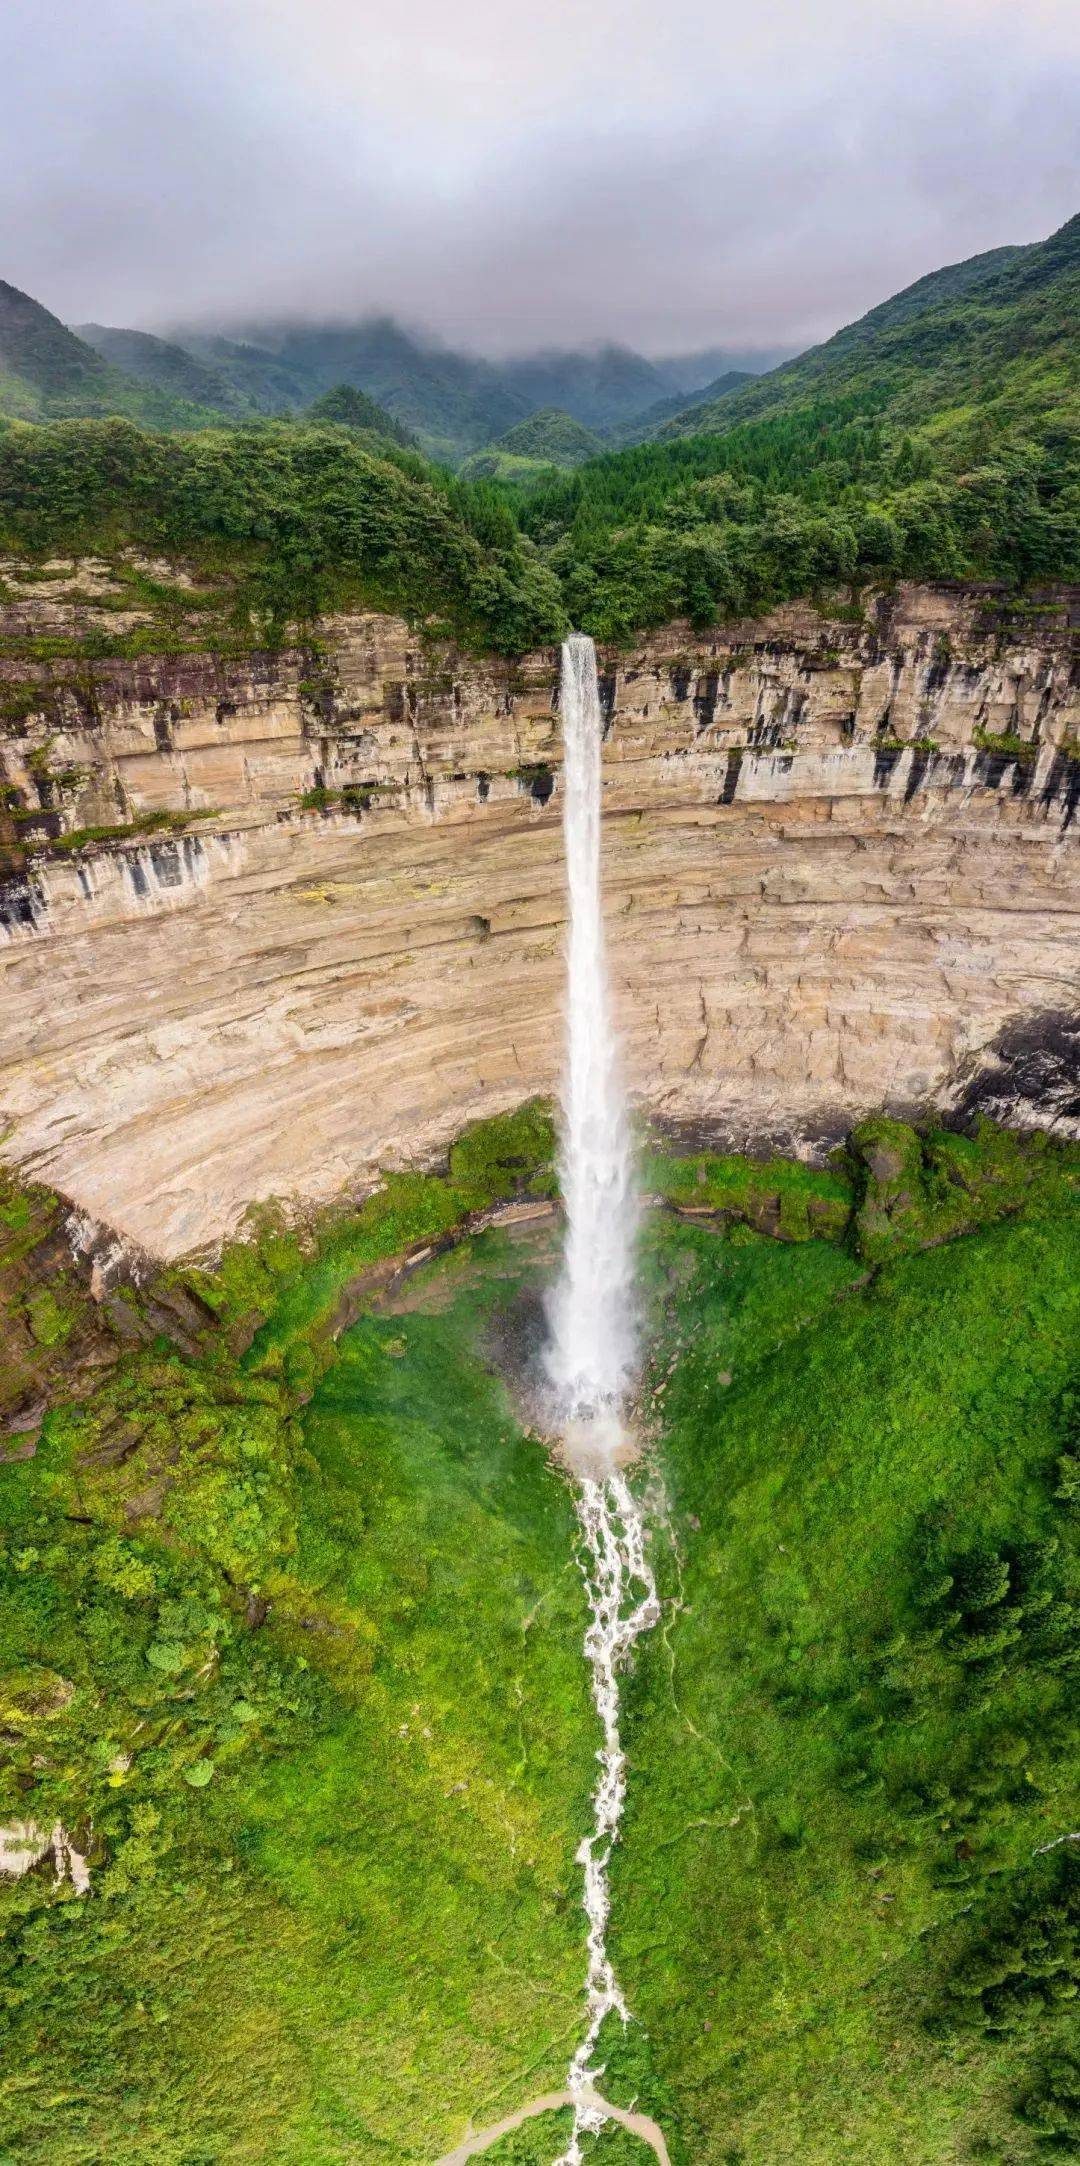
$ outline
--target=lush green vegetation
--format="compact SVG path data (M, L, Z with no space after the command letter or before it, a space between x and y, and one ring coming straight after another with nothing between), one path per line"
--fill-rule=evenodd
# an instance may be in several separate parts
M332 1308L355 1273L542 1173L551 1125L532 1109L462 1138L449 1174L400 1185L312 1244L271 1225L212 1274L171 1274L143 1296L120 1292L104 1320L76 1285L43 1312L55 1208L40 1192L5 1191L3 1257L16 1395L53 1376L58 1396L31 1457L5 1465L0 1607L4 1710L3 1819L61 1820L91 1855L96 1889L84 1903L44 1868L4 1891L0 1968L0 2156L25 2161L298 2161L362 2155L428 2160L477 2105L499 2115L521 2069L558 2081L578 2022L581 1950L571 1862L591 1778L592 1726L578 1647L584 1619L567 1490L510 1416L501 1384L459 1347L478 1338L493 1289L465 1287L454 1315L361 1321L334 1353L328 1334Z
M754 613L779 600L848 582L895 577L992 579L1015 585L1078 576L1080 520L1080 400L1075 328L1080 301L1080 218L1045 244L931 277L821 348L703 409L667 426L674 438L613 454L521 498L521 517L559 572L570 614L585 627L618 638L634 625L684 613L705 623L716 613Z
M1009 366L1024 343L1064 347L1069 327L1063 309L1070 295L1057 289L1060 278L1075 272L1077 238L1074 219L1046 242L1025 247L1004 247L929 273L823 343L744 386L736 409L725 416L723 424L802 403L821 383L843 391L869 381L912 396L917 407L928 384L925 376L912 373L912 363L947 367L956 377L983 380L993 367ZM1058 319L1044 325L1026 314L1018 325L1016 311L1047 288L1050 307L1059 309ZM673 426L672 434L695 434L702 417L696 401ZM934 385L924 404L939 404L939 385Z
M551 1119L534 1105L462 1136L443 1174L397 1177L366 1205L306 1234L266 1214L214 1271L173 1271L97 1305L63 1249L54 1199L8 1181L0 1194L1 1403L31 1410L7 1447L0 1591L4 1820L61 1821L90 1854L94 1894L54 1887L48 1862L0 1894L0 2157L23 2166L192 2166L434 2159L460 2132L560 2083L579 2024L583 1952L575 1846L587 1818L595 1736L579 1648L584 1619L568 1490L516 1418L496 1371L534 1312L532 1251L496 1229L434 1256L385 1309L371 1309L392 1257L442 1240L497 1198L551 1192ZM1080 1659L1079 1154L983 1126L967 1138L868 1122L828 1170L652 1149L647 1180L670 1207L651 1218L645 1258L652 1354L642 1410L665 1493L656 1533L667 1612L627 1685L630 1806L616 1877L612 1941L637 2022L610 2042L609 2086L662 2120L677 2166L1021 2161L1070 2154L1076 2132L1077 1865L1077 1664ZM525 2127L490 2154L507 2166L542 2166L565 2131L556 2118ZM641 2144L611 2131L595 2147L596 2166L641 2166Z
M681 419L700 409L709 408L753 380L752 372L738 369L727 370L689 397L684 394L675 393L658 400L640 413L610 427L605 433L607 443L611 446L641 442L660 434L665 424L677 417ZM716 417L710 413L709 424L715 427Z
M600 439L569 414L556 408L541 408L464 462L461 471L466 478L498 478L506 480L525 480L549 467L574 468L602 450Z
M134 544L189 555L225 550L279 626L308 620L351 594L512 652L559 636L570 621L605 638L627 637L635 627L685 614L698 623L760 612L781 600L898 578L985 579L1016 588L1080 576L1080 480L1076 320L1080 299L1080 219L1045 243L937 273L811 354L690 414L691 433L615 451L560 474L551 469L550 416L532 416L496 455L499 478L461 481L390 445L293 423L161 438L115 423L76 422L35 429L12 423L0 438L0 541L33 550Z
M343 383L335 386L314 401L307 410L307 419L318 424L333 423L367 433L374 438L383 438L407 448L416 448L416 438L374 400L351 384Z
M675 2131L678 2166L734 2161L1007 2162L1071 2152L1075 2129L1076 1858L1065 1836L1080 1825L1077 1773L1080 1555L1077 1520L1078 1183L1059 1163L1024 1211L944 1244L891 1254L875 1211L868 1229L877 1264L870 1277L849 1248L659 1228L653 1242L654 1281L663 1315L652 1373L672 1531L668 1627L643 1653L633 1688L628 1738L635 1771L614 1893L614 1951L644 2031L613 2048L625 2079Z
M0 416L44 420L71 415L124 415L154 427L194 427L222 418L203 411L192 399L192 380L174 367L169 377L150 380L126 373L92 345L77 336L31 297L0 279Z
M49 428L13 426L0 437L0 530L11 545L41 551L70 546L112 550L127 544L229 565L238 614L268 642L349 598L406 612L420 624L512 650L558 635L565 620L556 580L489 488L468 486L410 454L338 426L301 428L288 423L186 436L148 433L121 421L63 423Z

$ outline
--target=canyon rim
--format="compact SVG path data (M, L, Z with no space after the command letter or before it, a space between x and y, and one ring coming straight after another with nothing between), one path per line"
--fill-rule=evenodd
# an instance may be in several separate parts
M233 1232L250 1204L275 1195L305 1205L375 1178L380 1165L429 1160L466 1121L554 1087L563 920L557 655L488 662L417 642L398 619L368 614L331 621L321 652L91 660L109 581L92 567L56 567L55 585L13 586L1 624L27 641L61 634L87 662L0 662L14 711L0 751L7 787L32 809L21 830L28 862L2 885L3 1154L154 1255L179 1256ZM1080 919L1080 703L1071 656L1072 594L1049 594L1030 612L990 593L909 587L831 616L802 606L700 635L678 624L601 657L606 891L616 1009L635 1103L667 1118L705 1120L735 1143L835 1141L862 1112L956 1106L982 1077L1004 1076L996 1104L1024 1119L1023 1058L1076 1015ZM1074 1096L1068 1029L1040 1084L1065 1120Z

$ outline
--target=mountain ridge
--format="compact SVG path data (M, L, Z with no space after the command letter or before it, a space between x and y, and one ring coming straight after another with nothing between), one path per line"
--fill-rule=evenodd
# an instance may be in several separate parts
M157 427L204 426L212 417L194 401L177 398L118 369L29 294L0 279L0 415L30 421L117 414Z
M256 401L232 383L224 371L199 358L187 348L147 332L89 322L72 327L74 335L96 351L105 362L130 377L201 406L225 413L236 419L249 419L260 411Z
M916 327L943 310L963 304L979 294L988 301L1002 279L1019 281L1031 259L1050 249L1056 235L1044 242L998 248L927 274L839 330L831 338L786 361L740 393L716 420L725 429L788 404L788 391L808 393L825 379L833 392L857 376L859 361L876 350L902 353L921 337ZM690 404L660 432L665 437L697 433L713 421L708 409Z

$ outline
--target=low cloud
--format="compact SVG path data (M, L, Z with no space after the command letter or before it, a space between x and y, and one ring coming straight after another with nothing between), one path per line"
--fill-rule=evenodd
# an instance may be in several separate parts
M797 346L819 337L937 264L1049 231L1078 207L1075 127L1080 21L1070 4L956 0L952 6L766 0L756 9L621 0L515 6L511 0L397 0L392 10L368 0L143 0L14 0L4 33L5 122L0 175L8 215L1 272L67 318L164 327L182 320L232 324L268 316L350 317L385 310L472 349L490 353L613 337L659 353L702 345Z

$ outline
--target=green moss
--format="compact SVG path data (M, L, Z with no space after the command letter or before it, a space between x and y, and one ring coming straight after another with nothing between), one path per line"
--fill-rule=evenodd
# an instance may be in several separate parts
M29 1329L34 1340L41 1346L54 1347L63 1344L70 1336L75 1324L75 1316L61 1301L52 1287L42 1286L34 1289L27 1297L24 1306Z
M1033 764L1037 759L1040 749L1038 740L1022 738L1014 732L1007 731L996 733L981 726L976 726L973 732L973 742L979 749L995 756L1025 764Z
M546 1195L554 1193L555 1128L549 1102L538 1099L527 1102L511 1113L473 1124L453 1143L449 1156L449 1181L468 1202L468 1209L479 1209L496 1200L507 1200L525 1188L531 1194Z
M901 1122L880 1117L860 1124L848 1139L847 1158L856 1192L855 1237L859 1253L872 1262L903 1250L944 1241L1025 1207L1036 1208L1066 1187L1080 1186L1080 1152L1075 1145L1057 1142L1038 1132L1018 1136L981 1119L970 1136L937 1128L921 1134Z
M158 811L139 815L127 822L85 827L51 838L45 847L50 854L72 854L97 845L118 844L159 833L182 833L190 829L194 821L213 819L218 816L212 809L197 813Z
M740 1156L700 1153L685 1157L652 1148L644 1157L642 1175L647 1192L681 1209L737 1219L787 1240L801 1241L816 1237L840 1239L851 1218L854 1190L844 1173L779 1158L760 1162Z

